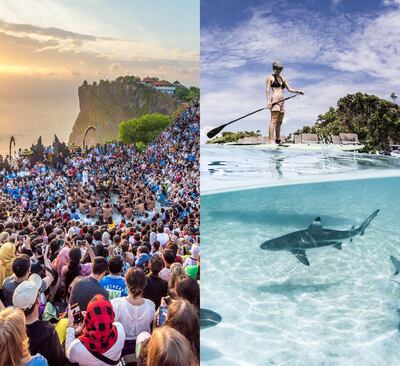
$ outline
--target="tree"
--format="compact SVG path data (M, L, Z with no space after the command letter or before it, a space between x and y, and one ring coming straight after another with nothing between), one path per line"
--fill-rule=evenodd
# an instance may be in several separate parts
M127 144L134 143L138 146L147 145L151 142L170 124L171 120L170 116L158 113L153 114L147 114L130 120L122 121L119 125L119 140Z
M380 150L389 151L391 142L396 143L400 143L400 111L397 105L374 95L360 93L350 94L338 100L336 109L331 107L325 114L319 115L316 124L310 128L303 128L299 133L306 132L320 134L324 136L337 135L340 133L356 133L360 141L366 145L366 150Z
M176 98L182 101L186 102L190 102L195 99L199 99L200 95L200 89L196 87L192 87L188 88L182 85L180 85L176 87L174 95L176 96Z
M393 100L394 103L396 103L396 99L398 98L396 94L393 92L392 92L390 96Z

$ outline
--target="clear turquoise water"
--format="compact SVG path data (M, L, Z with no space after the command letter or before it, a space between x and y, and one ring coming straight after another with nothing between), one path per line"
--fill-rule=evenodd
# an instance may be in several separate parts
M202 258L202 274L201 295L202 307L217 311L223 318L219 326L201 330L201 365L400 365L400 337L398 327L400 317L397 311L400 295L399 279L392 276L394 269L389 260L390 255L400 257L400 178L384 178L301 184L202 195ZM315 217L321 216L323 226L336 229L348 229L352 224L358 225L377 208L381 210L362 237L356 237L352 243L344 241L342 252L330 247L311 250L307 253L311 266L305 267L288 252L271 252L260 250L260 244L269 239L307 227Z

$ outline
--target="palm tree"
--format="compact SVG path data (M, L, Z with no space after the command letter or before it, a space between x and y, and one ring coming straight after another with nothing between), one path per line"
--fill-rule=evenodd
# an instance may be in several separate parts
M390 96L393 100L394 103L396 103L397 96L393 91Z

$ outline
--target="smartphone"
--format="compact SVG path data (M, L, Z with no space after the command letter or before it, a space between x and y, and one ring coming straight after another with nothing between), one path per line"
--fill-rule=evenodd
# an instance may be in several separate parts
M22 241L25 240L26 236L27 235L18 235L17 238L18 241Z
M168 308L166 305L160 305L159 310L159 316L158 323L160 326L165 324L167 316Z
M76 242L78 246L85 246L86 244L86 240L77 240Z
M76 303L70 306L70 307L74 320L74 325L78 325L82 323L84 319L82 313L82 312L78 303Z

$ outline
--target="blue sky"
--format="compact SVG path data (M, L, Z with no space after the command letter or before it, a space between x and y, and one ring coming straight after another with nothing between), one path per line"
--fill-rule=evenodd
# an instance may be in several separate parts
M265 78L272 72L271 63L276 59L281 60L285 66L283 73L293 87L303 89L305 94L287 102L287 109L282 133L287 134L305 125L311 125L316 121L318 114L324 113L331 106L335 106L338 98L359 91L377 95L388 100L392 91L400 95L400 0L365 1L351 0L327 0L279 1L201 0L201 70L202 130L203 142L205 132L213 127L250 112L265 105ZM270 113L264 111L230 126L226 130L261 130L265 135Z

